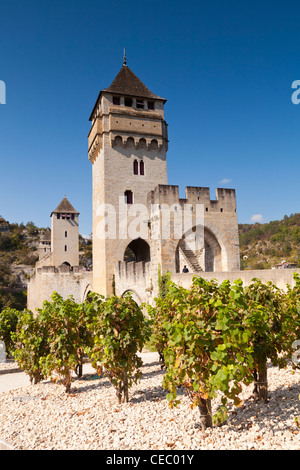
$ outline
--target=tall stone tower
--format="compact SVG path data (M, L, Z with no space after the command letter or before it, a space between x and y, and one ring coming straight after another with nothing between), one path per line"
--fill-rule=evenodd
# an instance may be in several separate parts
M100 91L90 117L91 127L88 138L88 154L93 167L93 291L106 295L111 294L115 262L123 259L126 248L132 240L128 231L132 214L129 209L138 204L147 205L147 194L159 184L167 184L167 170L166 155L168 146L167 125L164 119L164 109L165 99L152 93L129 68L124 57L123 66L109 87ZM147 225L149 221L145 220L140 223Z
M51 214L51 266L59 266L63 264L74 266L79 266L79 226L78 222L79 214L70 203L66 197L64 197L58 206Z

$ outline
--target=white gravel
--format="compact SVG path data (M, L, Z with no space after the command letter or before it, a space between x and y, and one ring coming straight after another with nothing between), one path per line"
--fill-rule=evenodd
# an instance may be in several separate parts
M295 417L300 416L299 385L300 371L293 372L289 367L283 370L272 367L268 368L270 399L268 403L256 403L250 397L254 386L246 387L243 392L243 405L238 408L232 407L229 418L224 426L208 429L203 433L199 426L199 413L197 409L191 409L188 399L182 390L182 403L176 408L170 409L165 396L167 392L162 388L163 373L156 358L153 362L144 363L142 380L130 390L130 403L119 405L113 388L107 379L89 375L73 380L71 393L66 395L63 385L52 383L48 381L0 394L0 439L12 444L16 449L79 450L87 449L102 450L190 450L210 449L225 450L235 449L258 450L300 450L300 431L295 422ZM213 404L214 410L219 404L217 399ZM155 356L149 354L148 360Z

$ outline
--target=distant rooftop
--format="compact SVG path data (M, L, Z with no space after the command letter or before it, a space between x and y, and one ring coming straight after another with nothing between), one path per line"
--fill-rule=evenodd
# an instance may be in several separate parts
M71 204L65 196L60 203L54 211L52 211L51 215L51 217L53 213L60 213L79 214L79 212L75 210L73 206Z

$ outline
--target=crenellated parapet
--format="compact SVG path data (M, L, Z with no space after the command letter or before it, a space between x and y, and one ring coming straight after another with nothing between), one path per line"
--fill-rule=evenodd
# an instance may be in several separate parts
M194 206L197 204L203 204L205 213L211 211L218 212L236 212L236 196L235 189L219 188L216 189L216 199L211 199L210 188L206 187L195 187L189 186L185 188L186 198L179 198L179 187L176 185L158 185L154 190L149 193L148 200L148 204L165 204L172 205L177 204L182 207L187 204Z

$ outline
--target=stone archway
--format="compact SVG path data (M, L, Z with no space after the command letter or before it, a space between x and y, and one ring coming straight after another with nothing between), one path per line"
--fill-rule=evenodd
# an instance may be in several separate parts
M147 262L151 260L150 253L150 247L148 243L144 240L140 238L137 238L128 244L125 250L124 255L124 261L133 261L138 262L143 261Z
M142 301L138 294L133 290L131 289L127 289L127 290L123 292L122 296L123 296L128 293L130 293L132 298L137 305L140 306L142 303Z
M222 271L222 248L215 234L207 227L203 227L199 230L195 230L198 228L194 227L186 233L179 241L176 248L175 255L176 273L182 272L183 267L186 266L190 272L194 273Z
M88 301L89 303L88 295L93 292L92 287L89 283L86 287L85 287L83 296L82 301L85 302L83 301Z

